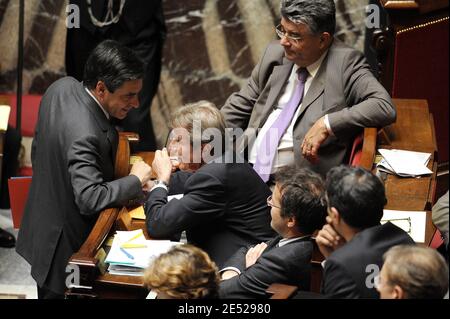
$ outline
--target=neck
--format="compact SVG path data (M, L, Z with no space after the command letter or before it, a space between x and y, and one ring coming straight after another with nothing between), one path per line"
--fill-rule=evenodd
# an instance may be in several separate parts
M348 242L353 239L354 236L362 230L354 228L353 228L347 225L345 225L341 231L340 233L343 238L344 238L346 242Z
M301 237L306 236L311 234L307 234L297 231L295 231L289 230L286 234L282 235L283 239L288 239Z

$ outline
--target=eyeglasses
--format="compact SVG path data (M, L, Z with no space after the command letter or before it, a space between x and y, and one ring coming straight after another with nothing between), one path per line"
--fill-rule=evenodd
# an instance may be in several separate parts
M277 35L281 40L284 36L285 37L287 38L289 42L296 43L297 43L302 40L303 40L303 38L302 36L297 34L298 35L293 34L295 35L290 34L284 30L281 24L278 24L275 29Z
M270 195L267 199L267 205L270 207L282 209L280 208L282 207L274 205L272 202L272 195Z

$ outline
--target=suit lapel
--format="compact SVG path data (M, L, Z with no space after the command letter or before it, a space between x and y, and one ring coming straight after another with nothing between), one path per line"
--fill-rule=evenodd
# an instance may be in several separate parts
M262 127L270 114L274 108L277 101L282 91L291 72L294 63L284 58L283 65L275 66L270 80L270 85L271 89L264 107L261 111L262 116L260 117L261 119L257 127Z
M102 110L100 108L96 101L87 93L81 82L81 88L80 92L83 100L88 109L93 115L96 121L100 128L106 135L108 142L110 143L112 152L111 151L112 159L113 163L115 163L115 159L118 145L118 134L116 129L106 117Z
M306 94L303 99L301 109L295 123L296 124L306 110L324 91L325 73L326 75L326 57L322 63L319 70L313 80Z

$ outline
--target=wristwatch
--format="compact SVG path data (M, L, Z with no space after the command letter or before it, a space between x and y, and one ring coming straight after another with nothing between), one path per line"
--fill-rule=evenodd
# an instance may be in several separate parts
M168 183L164 182L166 181L158 180L157 179L152 182L154 182L154 186L159 185L164 185L167 189L168 191L169 187Z

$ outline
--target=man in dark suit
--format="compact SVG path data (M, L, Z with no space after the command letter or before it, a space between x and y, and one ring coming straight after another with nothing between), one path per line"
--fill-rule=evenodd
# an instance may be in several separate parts
M167 201L168 193L167 185L175 178L171 176L172 164L167 150L157 151L152 167L157 178L157 182L151 182L149 196L145 205L146 221L148 233L152 238L167 238L185 230L189 242L205 250L219 267L239 248L269 240L274 234L270 226L270 215L266 200L271 191L247 163L238 163L226 152L222 153L225 134L225 127L222 115L212 103L201 102L180 108L172 116L172 130L169 142L170 156L177 154L180 169L195 171L184 183L184 197ZM217 147L221 143L220 152ZM210 134L217 138L212 139Z
M273 283L280 283L298 286L300 290L310 290L310 284L311 260L313 248L311 236L314 231L321 228L325 222L326 208L321 201L325 187L320 176L307 169L295 169L295 167L285 167L277 172L275 176L276 185L273 194L267 202L271 209L271 226L279 235L266 243L262 243L251 248L245 247L241 249L225 263L225 268L221 270L222 280L219 287L220 298L267 298L265 291Z
M321 252L326 259L324 268L321 292L330 298L379 298L375 285L375 278L381 268L384 253L393 246L401 244L414 244L413 240L407 233L390 222L380 225L386 200L384 187L380 180L370 172L358 167L339 166L330 170L327 175L326 188L326 198L328 209L327 223L318 234L316 241Z
M124 118L130 110L139 104L137 96L142 86L143 64L131 50L113 41L105 41L95 48L87 61L83 84L70 77L59 79L48 88L41 101L32 149L33 177L17 242L17 252L31 264L31 275L37 281L39 298L62 298L66 288L66 266L71 255L78 250L87 237L96 221L99 212L108 207L120 206L142 195L142 187L150 178L151 168L143 162L133 165L129 176L114 180L114 167L118 138L117 132L109 120L111 117Z
M80 17L80 27L67 28L66 55L66 65L67 75L72 76L79 80L83 77L84 66L91 51L100 42L107 39L115 40L133 50L145 64L145 68L143 80L143 87L139 95L140 104L138 108L131 110L125 119L120 120L117 124L125 130L139 133L140 137L139 143L130 145L134 151L153 151L157 148L150 114L151 103L159 85L163 45L166 35L166 30L163 12L162 0L136 0L130 1L94 0L90 1L82 0L70 0L69 4L78 6Z
M281 41L270 43L245 86L238 92L231 95L221 110L228 126L245 130L237 142L238 151L245 153L259 175L265 180L270 180L272 174L280 167L294 163L300 167L308 167L323 175L332 167L342 164L348 160L354 138L366 127L382 127L395 121L396 111L387 92L372 74L363 54L345 45L334 37L335 27L335 6L333 0L281 0L281 22L275 29Z

